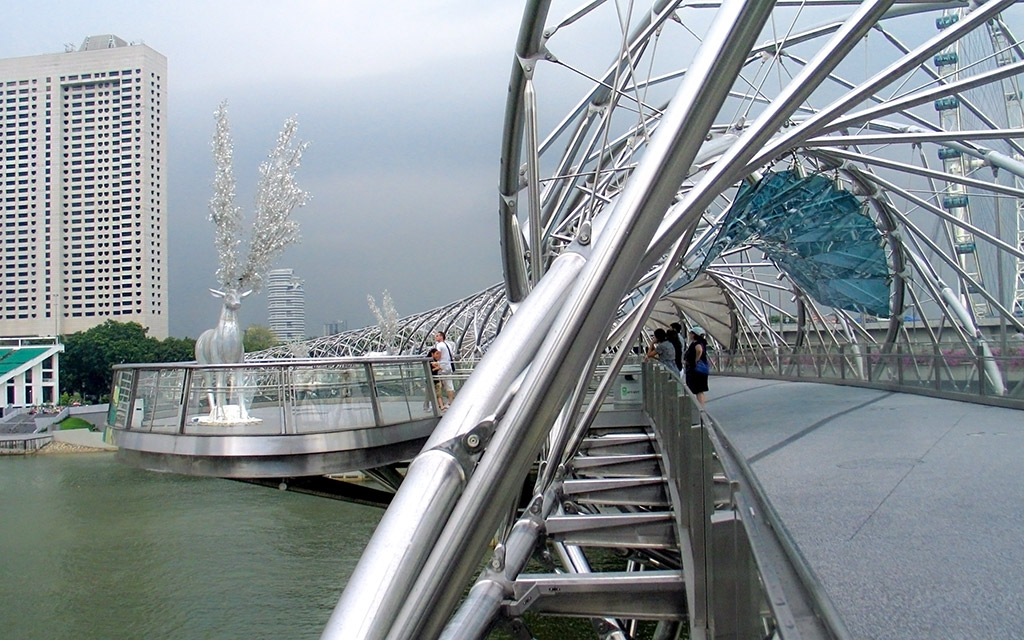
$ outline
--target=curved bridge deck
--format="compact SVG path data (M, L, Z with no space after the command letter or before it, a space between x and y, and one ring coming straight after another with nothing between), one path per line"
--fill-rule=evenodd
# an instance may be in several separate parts
M119 366L115 371L107 439L119 447L119 456L130 464L152 470L231 478L313 477L381 467L408 460L416 454L441 418L426 358L414 357L361 358L248 362L236 365L202 366L192 363Z
M1024 638L1024 606L1019 595L1024 581L1019 555L1024 543L1024 516L1019 497L1024 494L1024 474L1019 473L1024 451L1024 413L1015 410L892 392L824 384L715 377L707 410L751 467L797 545L813 569L854 637L900 639L931 637Z

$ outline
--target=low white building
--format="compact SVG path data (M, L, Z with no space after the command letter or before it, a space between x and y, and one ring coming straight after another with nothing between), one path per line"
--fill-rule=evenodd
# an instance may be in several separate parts
M0 382L5 390L4 405L17 407L58 403L60 398L59 375L59 353L65 349L56 337L42 337L38 338L0 338Z

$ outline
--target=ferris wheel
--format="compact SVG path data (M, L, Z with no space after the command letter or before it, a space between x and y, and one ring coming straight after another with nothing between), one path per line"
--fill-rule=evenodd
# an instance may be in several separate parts
M941 127L947 131L988 127L1008 129L1024 127L1021 102L1021 85L1018 76L1010 76L978 88L936 100L935 105ZM977 292L989 280L995 282L996 288L1009 292L1000 296L1018 315L1024 307L1024 261L1017 259L1009 266L999 262L996 269L983 270L976 237L967 228L950 224L947 228L961 267L972 279L963 283L962 297L978 317L991 315L991 305ZM988 21L984 30L976 30L934 57L937 78L943 81L955 81L963 69L970 75L1011 65L1021 59L1012 44L1015 40L1005 21L995 18ZM1018 140L994 140L985 147L949 146L938 151L945 172L963 176L985 166L985 155L993 152L1018 162L1022 159L1022 146ZM998 227L1008 226L1020 247L1024 238L1024 202L1018 199L1015 203L1006 203L1005 211L997 210L988 213ZM958 219L970 226L976 223L967 189L949 184L942 206ZM966 15L963 9L946 12L935 20L937 29L944 29L954 24ZM1022 182L1019 176L1010 173L1003 182L1020 189Z

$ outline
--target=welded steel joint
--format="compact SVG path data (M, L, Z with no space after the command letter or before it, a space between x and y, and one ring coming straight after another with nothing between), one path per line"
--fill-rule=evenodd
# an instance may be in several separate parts
M564 501L564 495L561 490L564 481L568 473L566 466L563 462L556 467L551 481L549 485L542 494L542 504L541 509L543 514L548 515L554 512L555 508ZM547 462L543 462L539 470L539 475L543 478Z
M592 239L593 231L591 221L587 220L580 225L579 230L576 236L576 240L583 246L589 245Z
M529 630L525 622L522 618L514 618L516 619L509 620L505 626L505 631L511 635L515 640L533 640L534 636Z
M527 547L513 544L512 556L506 564L506 546L498 543L481 580L489 580L501 585L506 596L513 594L513 588L517 575L521 570L527 559ZM545 526L545 520L543 510L543 496L536 494L513 529L521 534L520 540L532 540L529 544L532 548L532 556L541 555L546 549L543 533ZM534 588L521 599L503 604L502 609L503 616L510 619L518 618L528 610L541 593Z
M446 452L457 462L462 469L464 475L467 479L472 473L492 436L496 425L493 420L488 419L481 422L467 432L456 436L432 448Z
M529 56L517 55L516 59L523 70L524 76L527 80L532 80L534 75L537 61L541 59L548 60L555 60L554 56L551 54L542 46L538 51Z
M538 584L533 584L525 594L518 600L504 605L503 610L508 617L520 617L533 606L533 605L542 595Z
M533 555L539 550L546 548L541 537L545 529L545 516L542 508L543 502L543 496L535 495L515 524L514 531L520 534L515 537L515 541L529 540L532 536ZM526 555L517 551L524 551L525 547L521 545L513 546L513 561L515 566L511 566L511 575L508 574L506 560L506 544L499 543L496 547L485 572L500 574L484 576L508 587L505 593L511 593L511 586L518 573L521 569L520 564L525 564Z

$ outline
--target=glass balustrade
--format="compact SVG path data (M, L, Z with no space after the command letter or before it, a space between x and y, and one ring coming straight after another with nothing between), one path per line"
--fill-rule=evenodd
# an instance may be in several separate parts
M440 417L428 361L419 357L389 357L372 359L352 358L247 362L236 365L203 366L193 363L149 365L118 365L114 371L108 424L116 429L156 433L191 435L290 435L372 428ZM460 363L461 377L468 375L472 363Z

